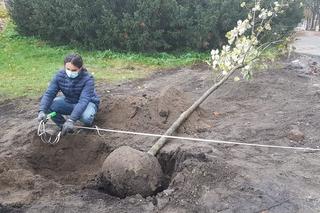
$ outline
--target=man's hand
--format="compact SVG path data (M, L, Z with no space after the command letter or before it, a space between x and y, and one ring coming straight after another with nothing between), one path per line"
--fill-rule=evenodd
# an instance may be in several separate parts
M38 122L45 121L46 119L46 114L42 111L40 111L37 118Z
M70 119L69 119L63 124L62 131L62 135L66 135L68 133L73 132L74 128L74 121Z

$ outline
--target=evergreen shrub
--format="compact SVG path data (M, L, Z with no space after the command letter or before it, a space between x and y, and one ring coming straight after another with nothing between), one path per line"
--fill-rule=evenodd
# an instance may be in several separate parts
M240 8L240 0L98 0L94 1L80 0L10 0L10 14L16 25L19 32L24 35L36 36L59 44L70 44L92 49L98 49L103 50L107 49L131 51L169 51L185 49L200 50L208 50L221 46L225 41L225 33L234 27L238 19L240 19L246 16L246 11ZM292 22L292 18L287 20Z

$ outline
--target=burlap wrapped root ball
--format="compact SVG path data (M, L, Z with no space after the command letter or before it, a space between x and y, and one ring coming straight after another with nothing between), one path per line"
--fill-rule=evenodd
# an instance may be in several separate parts
M122 146L111 153L106 159L103 164L102 169L102 173L108 189L110 193L119 197L123 198L127 196L138 194L144 197L146 197L154 194L155 192L161 185L163 174L162 170L157 158L147 153L136 150L128 146Z

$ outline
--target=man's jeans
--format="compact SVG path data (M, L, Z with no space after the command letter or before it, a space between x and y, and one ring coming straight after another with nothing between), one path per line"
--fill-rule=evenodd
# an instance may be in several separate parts
M65 101L65 97L63 96L59 96L61 97L56 97L53 101L52 105L50 107L49 113L52 112L56 112L57 114L56 116L51 119L61 128L65 121L65 118L61 115L70 115L72 112L76 104L68 103ZM87 107L81 116L80 121L86 126L91 126L93 122L95 115L97 112L97 107L94 103L90 102L89 103Z

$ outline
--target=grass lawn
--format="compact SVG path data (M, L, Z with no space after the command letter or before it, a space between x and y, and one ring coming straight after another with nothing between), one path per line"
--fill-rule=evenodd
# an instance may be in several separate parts
M194 53L196 52L182 53L176 55L164 53L151 54L121 53L108 50L104 51L94 51L82 50L75 47L67 46L54 46L47 42L34 38L21 36L16 32L13 24L9 22L4 31L0 33L0 99L20 97L24 96L29 97L35 97L43 93L53 75L58 69L63 67L63 60L66 55L73 52L80 53L83 57L85 65L90 72L94 75L97 81L117 82L119 81L144 77L153 71L159 69L172 68L182 66L187 66L197 62L205 60L209 57L209 53Z

